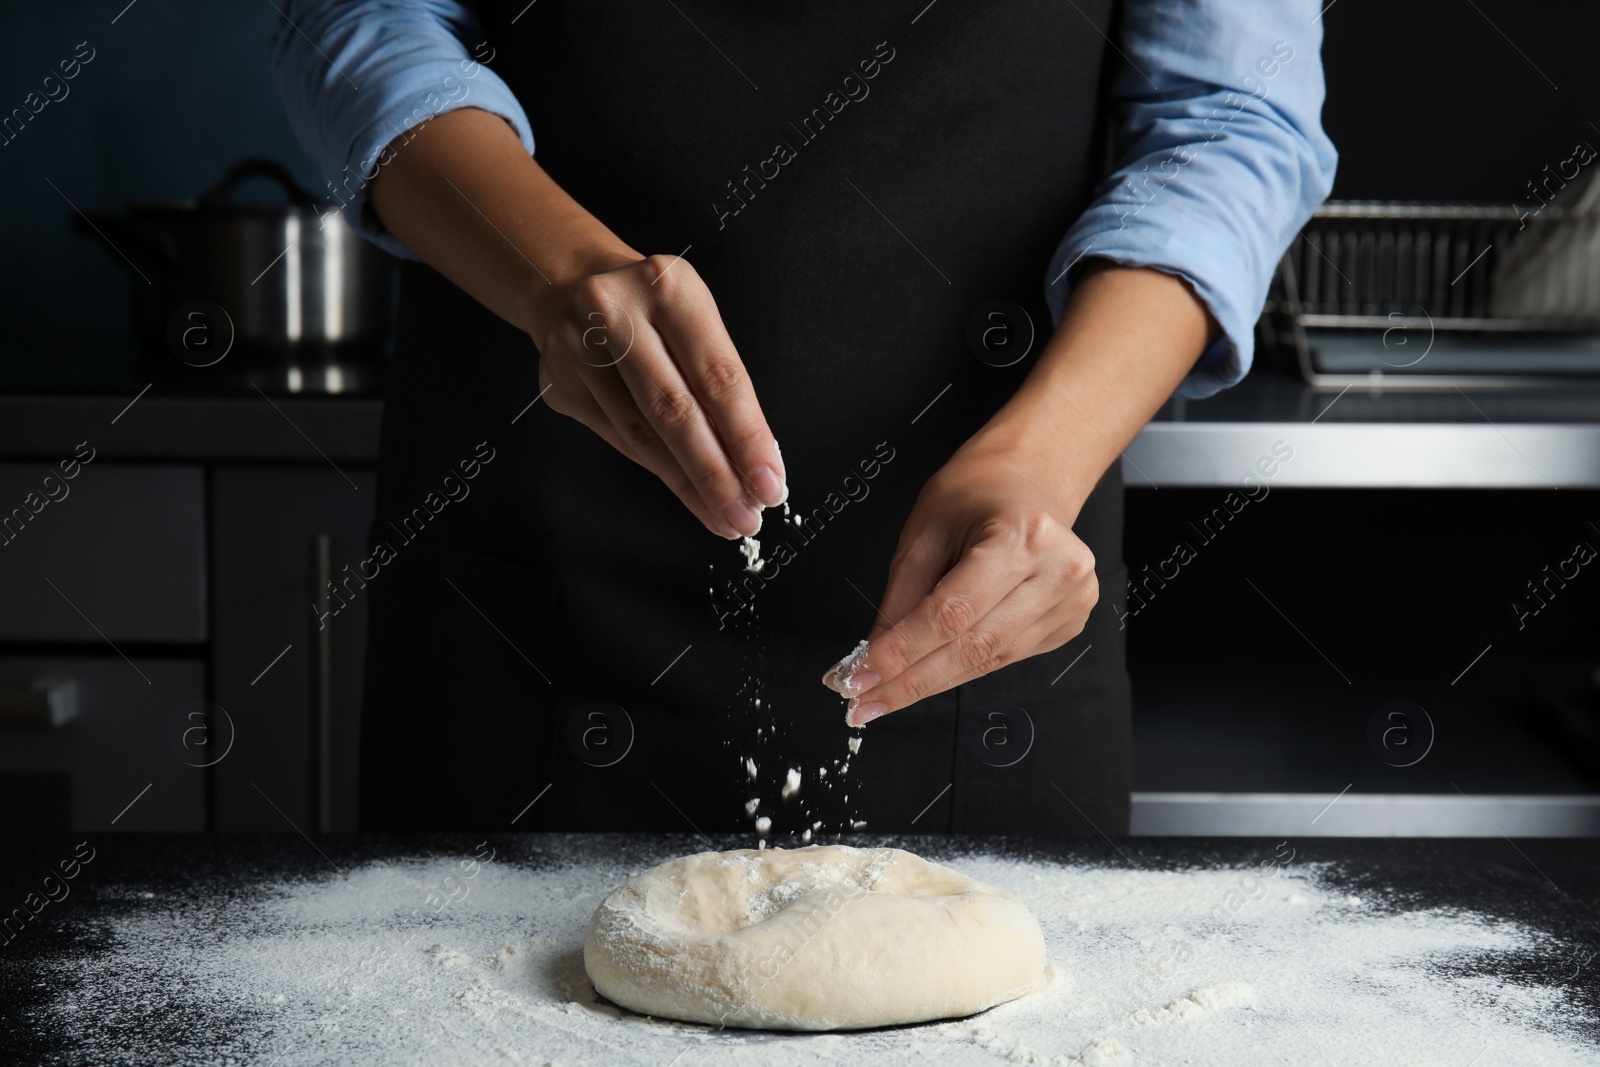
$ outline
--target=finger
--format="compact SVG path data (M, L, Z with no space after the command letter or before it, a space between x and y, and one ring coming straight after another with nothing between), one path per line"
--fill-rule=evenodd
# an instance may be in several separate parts
M907 669L892 682L864 688L852 699L848 721L857 726L1025 658L1056 650L1081 634L1098 599L1098 580L1087 552L1067 558L1065 565L1029 575L1001 600L994 610L958 638Z
M636 405L631 394L618 376L602 370L585 372L579 377L584 397L593 412L593 420L580 419L620 452L657 476L710 531L722 538L735 538L739 534L727 522L711 511L674 456Z
M552 378L548 363L541 361L540 376L542 393L552 410L580 422L624 456L659 477L709 531L723 538L738 537L733 530L710 513L668 451L656 438L655 450L641 449L628 441L582 377L560 371ZM638 415L624 388L612 378L612 387L620 397L621 411Z
M949 559L939 536L930 534L908 537L903 533L901 543L891 561L885 591L867 638L868 651L873 648L874 643L917 604L949 569ZM824 685L847 697L879 682L880 675L869 666L864 655L846 677L841 674L851 657L847 656L827 669L821 681ZM907 530L911 529L916 518L908 521Z
M1083 633L1088 619L1088 614L1084 613L1081 617L1076 617L1064 625L1059 626L1038 640L1034 648L1027 656L1043 655L1060 649ZM1077 662L1077 656L1068 660L1062 674ZM1091 645L1085 647L1079 656L1090 651ZM1060 679L1061 675L1057 675L1051 684Z
M629 356L615 365L615 371L633 399L633 404L673 456L710 512L738 533L748 535L760 531L760 512L745 501L745 490L707 416L652 325L636 321ZM601 373L584 368L586 378Z
M717 526L730 526L736 534L753 534L760 529L760 513L743 500L744 491L705 415L649 321L645 307L656 298L607 276L590 279L579 295L578 314L569 325L566 341L577 358L573 366L612 417L614 426L646 460L653 455L652 435L660 439L683 471ZM619 376L632 396L632 415L617 406L607 379ZM663 480L676 486L676 479L663 474Z
M908 614L939 582L959 558L949 550L944 531L935 528L924 530L908 539L905 534L892 559L884 593L868 636L869 643L875 640ZM917 517L908 520L908 530Z
M702 408L753 503L774 507L786 498L786 474L781 454L763 413L751 379L727 331L711 295L695 272L675 257L656 256L649 259L652 269L659 271L652 284L661 290L661 311L653 321L670 354Z
M930 584L926 582L927 569L916 575L914 589L925 592L915 604L869 645L866 656L867 671L854 678L863 690L891 682L914 664L935 653L963 635L988 614L1031 573L1034 561L1026 555L1008 549L999 538L985 538L973 545L947 573ZM886 594L886 601L910 595L893 590Z
M1006 593L996 607L950 642L916 662L894 678L864 691L852 700L847 720L852 725L863 725L875 718L898 711L930 696L943 692L1033 654L1040 641L1061 625L1054 612L1055 605L1044 582L1030 576Z

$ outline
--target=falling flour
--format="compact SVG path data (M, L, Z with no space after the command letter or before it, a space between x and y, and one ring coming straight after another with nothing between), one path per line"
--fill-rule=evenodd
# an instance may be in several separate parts
M867 643L864 639L828 675L826 683L847 698L860 691L854 677L865 661ZM735 699L760 714L765 703L759 695L762 675L760 652L756 652L756 663L735 695ZM747 571L758 574L764 569L759 538L747 535L740 538L739 550ZM765 725L756 725L748 716L743 719L744 726L754 725L754 747L757 752L767 751L764 746L780 742L778 722L775 717ZM765 837L773 829L774 817L766 815L756 817L761 801L753 797L745 803L745 812L754 822L754 829L759 836L758 847L766 848ZM802 770L790 767L779 789L782 801L788 801L801 792ZM844 794L846 809L833 824L834 831L858 829L865 824L851 818L848 809L849 795ZM746 607L751 618L742 620L747 639L755 637L758 621L754 599ZM758 782L758 771L754 756L740 754L747 776L751 783ZM849 762L834 760L835 779L849 772ZM833 782L823 782L829 773L826 767L818 767L817 780L831 793ZM797 813L803 819L815 814L803 800ZM859 752L860 740L859 735L848 740L851 755ZM785 518L791 515L786 484L782 506ZM770 756L781 759L782 750L774 749ZM787 819L794 809L785 808L781 816ZM777 800L769 796L769 811ZM809 830L801 840L810 841ZM798 524L801 517L796 513L793 520ZM788 826L779 826L780 832L788 831ZM821 799L823 792L819 787L817 799Z
M843 696L851 697L859 688L853 677L864 665L869 643L863 638L847 656L836 664L831 673L830 687Z
M760 540L747 535L742 537L742 542L739 549L746 561L746 570L751 573L760 573L764 568L764 562L760 557Z
M788 1067L804 1063L1068 1065L1326 1063L1347 1067L1378 1064L1592 1064L1596 1061L1594 1000L1579 996L1559 961L1572 949L1534 928L1469 911L1415 907L1403 894L1364 890L1358 902L1335 885L1335 871L1309 865L1289 867L1229 918L1214 912L1255 868L1160 871L971 856L948 861L966 874L1014 892L1042 923L1054 979L1045 989L973 1018L891 1030L784 1037L656 1021L621 1012L596 998L585 974L580 948L589 918L605 893L651 862L551 848L525 861L505 855L481 867L462 898L436 911L422 901L461 870L448 858L366 863L340 877L241 881L211 893L177 894L160 886L108 885L114 904L29 990L29 1021L68 1047L62 1062L321 1064L325 1063L736 1064ZM1549 968L1505 967L1549 958Z

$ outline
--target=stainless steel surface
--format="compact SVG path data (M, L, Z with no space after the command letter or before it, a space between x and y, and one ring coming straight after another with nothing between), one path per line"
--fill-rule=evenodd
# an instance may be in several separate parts
M1592 382L1600 370L1600 334L1450 333L1442 322L1434 323L1438 330L1419 329L1403 345L1387 335L1396 323L1375 320L1376 330L1315 330L1313 317L1305 316L1306 334L1325 378L1354 381L1358 386L1370 383L1370 368L1417 359L1417 366L1430 368L1430 374L1469 378L1478 390L1494 384L1504 388L1535 389L1548 386L1551 378L1577 378ZM1430 379L1384 375L1384 384L1391 387L1399 380L1406 388L1437 387Z
M339 213L318 214L313 208L286 207L242 212L212 223L208 279L211 299L228 310L240 339L287 350L308 345L380 342L389 322L391 264L387 257L352 232ZM308 376L298 391L336 393L348 391L348 384L337 380L312 381Z
M78 718L78 685L72 678L42 678L34 681L26 692L0 693L0 729L15 730L49 730L61 727Z
M1265 483L1272 487L1386 488L1600 488L1600 425L1342 423L1330 421L1313 424L1292 422L1264 423L1151 422L1124 451L1123 474L1127 486L1241 486L1246 473L1281 440L1293 448L1294 455Z
M1144 836L1417 837L1600 837L1600 796L1421 795L1415 794L1179 793L1133 792L1129 833Z
M1447 316L1429 317L1424 316L1422 321L1411 321L1404 323L1408 328L1430 325L1442 331L1467 331L1491 334L1524 333L1550 328L1548 320L1521 318L1488 319L1484 318L1452 318ZM1321 328L1329 330L1373 330L1384 331L1397 325L1400 320L1379 314L1353 314L1345 315L1305 313L1300 316L1300 322L1308 328Z
M87 217L131 262L135 325L154 367L173 363L174 357L204 370L207 388L257 386L269 393L338 394L373 390L391 322L394 259L354 234L338 211L320 211L315 200L278 163L250 159L235 166L218 185L192 203L134 206L126 214L92 213ZM283 204L236 204L230 198L237 186L252 178L268 178L282 186L290 202Z

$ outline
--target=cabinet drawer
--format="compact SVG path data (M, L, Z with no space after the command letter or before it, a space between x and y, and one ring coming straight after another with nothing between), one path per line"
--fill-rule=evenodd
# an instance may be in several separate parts
M0 641L137 642L198 642L206 640L204 478L199 466L117 465L101 461L75 467L75 477L67 480L55 465L0 463L0 605Z
M215 585L213 591L213 696L227 709L249 742L215 770L214 827L221 831L283 831L287 819L302 827L312 826L310 760L311 641L317 629L308 564L308 540L317 533L330 537L334 573L364 558L377 478L371 468L346 467L342 474L329 469L219 466L212 471L211 496ZM356 829L358 723L361 705L367 598L356 595L330 624L329 670L332 702L333 828L343 832Z
M74 830L204 830L207 763L221 758L232 734L225 722L214 726L190 717L204 693L204 662L133 655L133 665L117 657L52 658L0 657L0 697L14 712L26 694L45 679L73 683L76 716L59 725L48 725L48 717L7 716L0 727L0 793L9 796L27 792L27 803L0 810L0 831L30 831L69 823Z

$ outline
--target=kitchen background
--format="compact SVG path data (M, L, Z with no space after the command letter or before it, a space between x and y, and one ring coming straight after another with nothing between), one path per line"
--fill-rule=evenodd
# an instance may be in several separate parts
M364 604L357 600L320 631L309 608L322 564L356 559L370 518L381 400L358 359L347 377L294 383L335 397L290 396L290 380L266 381L269 401L246 380L187 367L167 354L154 370L129 322L133 273L80 216L195 198L244 157L274 158L312 192L324 183L292 138L267 71L270 2L115 0L17 7L0 42L0 114L22 106L64 59L82 64L66 95L0 135L0 338L0 507L21 503L62 462L77 462L68 497L50 503L0 550L0 819L7 829L353 829ZM1263 331L1263 355L1246 384L1214 400L1171 404L1127 453L1127 558L1140 589L1102 591L1128 618L1135 693L1134 832L1600 834L1600 573L1575 545L1600 546L1600 361L1589 329L1440 349L1453 377L1419 386L1383 344L1392 321L1421 348L1431 331L1406 303L1374 298L1378 322L1363 332L1290 314L1293 294L1276 292ZM1336 0L1326 13L1327 129L1342 153L1334 199L1458 202L1513 208L1510 220L1445 219L1456 239L1501 245L1460 283L1478 301L1520 213L1543 207L1532 187L1579 165L1575 145L1600 146L1600 84L1593 75L1600 6L1569 2ZM1277 455L1248 505L1207 521L1258 459ZM1303 262L1367 263L1330 228ZM257 178L238 186L241 199L281 200L273 183ZM1537 366L1563 377L1530 385L1517 370ZM1380 367L1332 335L1379 353ZM1294 343L1315 334L1315 360ZM1195 558L1172 563L1179 540Z

